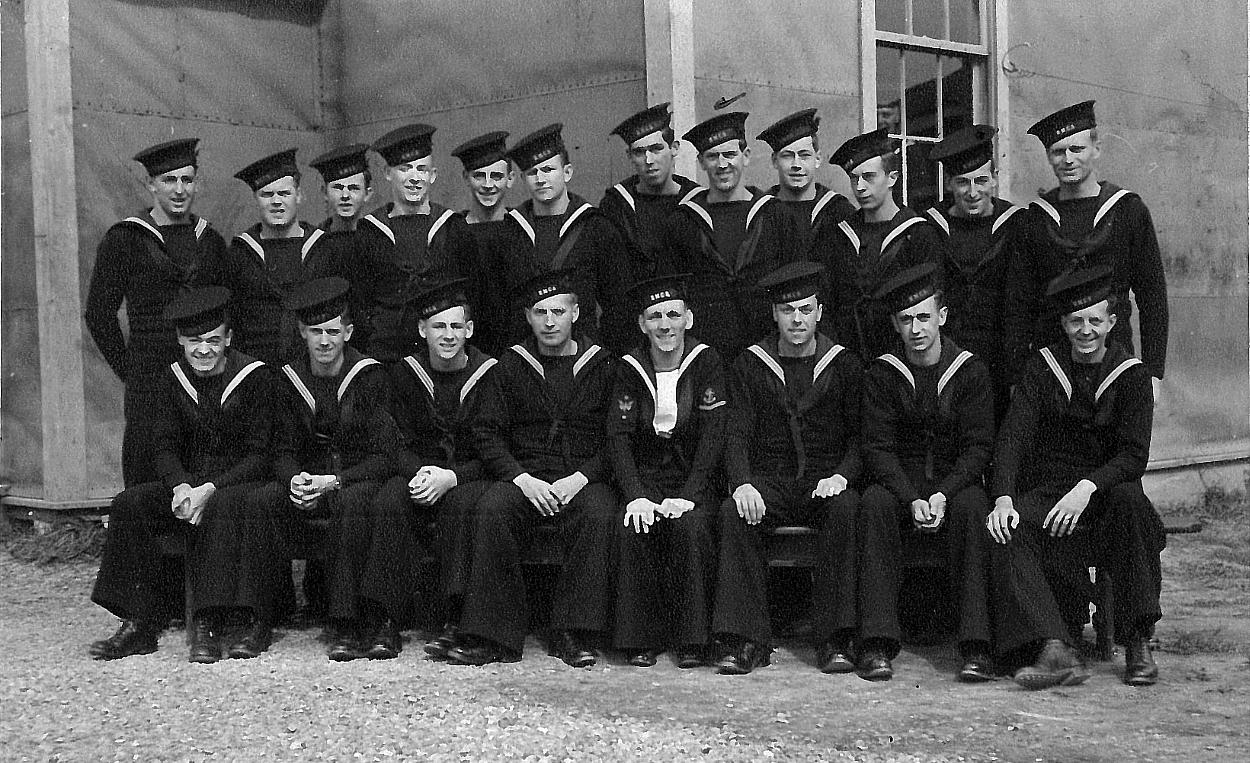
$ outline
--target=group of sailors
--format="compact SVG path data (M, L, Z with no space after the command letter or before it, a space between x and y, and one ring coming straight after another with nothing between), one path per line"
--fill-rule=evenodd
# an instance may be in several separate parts
M552 607L553 652L575 668L593 665L607 646L644 668L669 651L678 665L741 675L769 663L772 646L764 531L783 524L819 530L812 605L820 671L889 680L901 640L898 612L904 536L918 532L945 551L958 616L959 680L988 681L1004 669L1029 688L1082 683L1089 675L1078 649L1088 616L1090 559L1115 582L1114 620L1129 685L1154 684L1158 673L1149 644L1159 614L1161 522L1141 487L1167 336L1166 286L1155 232L1141 198L1098 177L1099 141L1092 100L1056 112L1033 126L1060 184L1024 209L998 197L992 127L975 124L945 137L930 155L944 167L947 200L921 214L896 203L899 156L886 128L848 139L830 159L848 175L855 203L813 181L822 160L815 109L790 114L763 131L779 183L766 193L742 183L750 155L743 112L720 113L684 133L708 178L706 187L673 173L678 147L667 103L634 114L615 128L636 171L594 206L569 190L574 168L557 123L507 145L508 133L492 132L455 147L472 200L462 213L433 202L432 126L413 124L313 160L331 216L316 228L296 219L301 177L292 149L240 169L257 202L261 222L226 243L192 208L197 174L196 139L173 141L140 152L153 207L111 227L100 244L88 298L87 327L125 386L124 491L115 498L93 600L123 620L116 633L90 647L100 660L147 653L184 600L161 554L161 536L184 535L193 663L260 656L290 603L290 558L313 558L334 660L396 658L401 625L419 581L422 544L434 550L445 628L423 646L429 656L471 666L519 659L530 621L521 563L539 525L554 526L563 556ZM381 155L393 201L366 215L374 187L368 151ZM519 174L531 198L509 210L505 195ZM1140 360L1130 326L1130 291L1140 310Z

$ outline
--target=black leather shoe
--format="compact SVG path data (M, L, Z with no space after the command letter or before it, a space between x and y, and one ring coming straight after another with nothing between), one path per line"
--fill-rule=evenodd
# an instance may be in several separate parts
M571 631L562 631L557 638L554 654L562 659L568 665L575 668L581 668L590 667L596 664L599 657L597 650L582 641L578 634Z
M856 666L856 671L862 679L870 681L884 681L891 680L894 674L891 661L881 650L870 650L863 655Z
M1125 664L1124 683L1131 686L1149 686L1155 684L1158 678L1158 668L1153 656L1148 640L1142 636L1137 636L1130 639L1125 650Z
M1057 639L1049 639L1044 644L1035 662L1016 671L1013 678L1016 683L1028 689L1042 689L1060 685L1071 686L1083 683L1090 675L1078 651L1064 642Z
M364 656L361 650L361 646L354 627L340 626L333 630L331 638L331 645L328 651L328 657L331 661L342 662L358 659Z
M651 649L644 649L630 652L629 651L628 662L631 666L645 668L652 667L657 664L658 651Z
M189 652L189 662L203 664L211 664L220 660L222 656L221 645L207 618L196 616L193 622L193 632Z
M448 650L447 655L448 661L455 664L480 666L498 662L516 662L521 659L521 655L495 642L485 639L462 635L457 645Z
M227 654L231 659L253 659L268 650L272 640L272 630L267 623L258 620L253 622L239 639L228 647Z
M110 638L94 641L89 648L90 653L95 659L104 660L119 659L134 655L150 654L156 651L161 628L151 622L124 620Z
M855 666L852 654L850 640L842 638L831 638L822 644L817 653L817 667L824 674L838 674L855 672Z
M717 672L724 675L744 675L751 672L756 668L770 665L771 656L771 648L753 641L744 640L738 648L723 657L717 664Z
M402 641L398 630L391 618L385 618L373 631L373 635L367 645L365 656L371 660L395 659L398 655L402 648Z
M438 659L447 659L448 652L459 644L459 627L452 623L446 623L439 636L426 642L423 647L424 652L431 657Z
M707 664L706 653L706 647L702 645L691 644L681 646L675 650L674 657L676 665L679 669L693 669Z
M988 646L983 642L978 641L964 643L960 649L963 662L961 669L957 672L957 681L971 683L987 682L995 680L996 676L989 654Z

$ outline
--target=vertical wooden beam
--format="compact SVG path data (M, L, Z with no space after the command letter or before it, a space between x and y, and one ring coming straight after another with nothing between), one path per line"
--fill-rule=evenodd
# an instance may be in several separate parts
M644 0L644 36L646 51L647 95L649 105L667 101L672 103L673 125L678 136L697 122L694 86L694 57L693 0ZM688 147L683 147L677 159L677 172L694 179L696 168L696 157Z
M1003 68L1004 59L1010 49L1008 7L1008 0L992 0L984 4L992 7L992 18L986 20L983 13L982 29L993 34L985 41L991 54L987 63L992 84L992 101L995 111L995 125L998 129L996 156L999 175L998 181L1000 194L1007 198L1014 198L1011 192L1013 139L1010 127L1010 82Z
M40 0L25 2L25 40L34 233L33 247L38 313L41 395L43 499L58 501L84 497L86 484L86 452L83 359L83 330L79 275L79 253L70 53L69 0Z
M860 128L861 134L877 129L877 110L876 31L876 0L860 0L860 36L861 115Z

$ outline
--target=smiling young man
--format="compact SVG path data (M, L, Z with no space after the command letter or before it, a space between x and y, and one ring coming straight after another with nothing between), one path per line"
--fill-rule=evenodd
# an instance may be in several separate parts
M732 402L724 463L732 496L721 504L718 517L719 560L712 628L725 650L719 657L719 672L741 674L768 663L772 637L768 609L768 563L759 530L794 523L811 526L821 531L812 593L816 635L820 641L816 664L823 673L852 671L851 642L857 622L855 519L859 496L853 486L860 476L859 432L862 373L859 358L817 331L822 312L819 293L824 268L811 262L791 263L767 275L759 284L772 304L770 312L775 329L744 351L734 362L731 379Z
M1138 687L1156 683L1158 671L1148 642L1160 617L1160 555L1166 540L1160 520L1141 485L1149 454L1153 407L1149 368L1112 339L1118 320L1115 309L1117 283L1110 268L1104 266L1063 275L1050 283L1047 298L1067 339L1042 349L1031 358L1016 389L995 450L994 509L985 522L995 543L991 552L999 649L1020 666L1014 679L1028 689L1081 683L1090 675L1074 647L1089 617L1088 547L1076 535L1085 534L1116 585L1112 611L1116 641L1126 648L1124 682Z
M688 333L696 318L686 304L684 278L664 276L637 283L631 291L644 343L625 355L619 367L609 407L607 446L624 507L616 530L618 555L613 640L634 667L652 667L661 652L672 649L679 669L705 664L714 566L710 521L720 496L715 491L728 411L722 361L715 351Z
M368 273L362 275L362 290L367 296L372 315L369 353L384 363L392 363L407 355L420 342L415 317L406 308L408 301L429 284L454 277L471 277L478 268L477 248L463 215L431 200L430 193L439 175L432 155L434 127L418 123L402 126L382 135L371 146L386 162L385 179L392 191L392 202L365 217L364 221L385 237L391 246L382 246Z
M599 659L594 643L610 628L613 543L619 518L616 494L608 483L610 466L603 447L607 400L613 376L613 360L607 351L574 330L581 313L574 272L568 269L539 274L521 287L526 321L531 329L531 339L510 348L489 375L475 429L481 460L494 484L476 506L471 569L461 621L461 642L446 655L457 664L477 665L520 659L528 626L527 593L521 566L521 545L528 531L541 524L555 525L566 553L555 590L550 626L558 635L551 651L572 667L589 667Z
M942 331L983 360L993 379L996 422L1004 417L1009 397L1009 384L1005 360L1004 318L1008 267L1016 255L1017 235L1026 217L1022 208L998 197L998 179L993 157L995 128L985 125L973 125L950 135L934 146L929 158L940 163L945 173L946 202L925 212L946 237L945 282L943 292L951 319Z
M903 271L882 285L874 296L890 313L890 322L902 346L871 361L866 368L863 420L863 452L870 485L864 490L858 526L860 558L860 612L858 673L867 680L888 680L893 674L891 660L899 651L898 599L902 573L902 533L934 533L945 548L958 620L956 634L962 657L959 681L990 681L994 676L989 662L991 633L986 590L984 520L990 505L982 483L993 445L994 430L991 385L984 363L942 333L948 314L937 281L937 266L929 262Z
M396 620L401 616L413 586L411 548L414 531L410 512L385 512L372 500L381 483L394 474L393 455L399 440L389 409L387 376L381 364L346 345L354 329L348 305L349 284L344 278L332 277L302 283L287 299L287 308L296 315L305 350L281 368L280 391L275 402L274 471L277 480L248 495L249 513L270 519L275 537L268 552L259 558L250 574L272 580L270 591L277 593L276 577L286 573L286 561L310 553L323 559L328 616L331 624L329 658L334 661L396 658L401 646ZM315 520L329 520L328 527L318 528Z
M271 379L263 364L231 349L232 332L226 310L230 295L226 288L214 287L190 291L168 304L163 314L176 330L183 358L165 368L163 392L152 413L152 459L160 480L127 488L112 502L108 532L91 600L123 619L115 635L90 645L95 659L109 660L153 652L168 615L161 610L160 588L163 572L159 536L180 535L186 538L185 568L190 597L185 606L194 614L189 661L208 664L221 659L227 616L241 611L252 625L229 649L230 657L253 657L268 646L263 591L241 572L245 555L254 554L259 535L244 510L246 496L267 476Z
M682 136L698 153L700 164L708 177L709 187L682 200L666 224L664 256L656 271L661 274L690 273L691 308L700 316L701 338L728 362L768 329L767 302L755 287L758 279L787 261L801 259L793 219L773 197L741 183L751 155L745 136L746 112L727 112L701 122Z
M582 305L586 308L583 330L615 352L624 352L632 332L632 322L623 294L634 279L622 250L621 237L615 226L596 208L581 197L568 191L568 183L573 179L573 167L562 136L562 124L556 123L539 129L517 141L508 152L531 198L507 214L523 234L520 245L508 254L508 284L519 284L541 273L569 269L574 270L574 283ZM522 342L527 334L523 323L514 318L526 306L517 304L510 312L510 323L505 328L509 342Z
M818 130L820 120L813 107L785 116L760 133L756 138L768 143L772 150L771 161L777 173L778 184L768 190L795 216L795 223L800 235L799 251L805 254L808 250L815 229L834 226L855 212L855 208L848 199L816 181L816 174L823 160L819 145Z
M1009 280L1011 295L1007 302L1006 325L1012 371L1017 376L1032 352L1063 338L1056 325L1046 314L1044 294L1047 283L1061 274L1077 268L1111 267L1117 321L1112 340L1134 353L1130 292L1139 310L1141 358L1152 374L1155 397L1165 370L1169 318L1166 282L1158 241L1149 210L1137 194L1100 179L1101 144L1092 100L1066 107L1038 121L1028 130L1042 142L1049 163L1059 184L1031 204Z
M664 224L680 201L699 188L698 183L674 172L680 146L671 125L670 104L666 102L650 107L630 116L615 127L611 133L621 138L625 145L625 154L634 170L633 176L607 189L599 207L618 228L624 241L630 269L636 278L643 279L653 277L662 254Z
M445 658L449 650L459 645L458 626L469 572L473 507L493 484L485 478L472 430L480 407L484 376L498 362L467 343L476 335L466 279L458 279L434 285L417 296L411 306L418 316L418 330L423 340L421 347L391 368L392 411L400 433L401 448L396 455L399 473L384 484L375 500L382 504L381 512L417 514L420 527L438 521L434 546L439 564L440 583L437 587L446 619L442 634L426 643L425 652L434 658Z
M864 358L872 358L893 348L897 340L889 321L890 312L874 300L873 295L887 279L906 268L926 262L941 264L945 249L939 233L927 219L896 203L892 192L899 178L899 157L885 128L851 138L835 152L830 161L847 172L859 210L834 226L814 231L810 258L826 266L827 290L824 296L829 308L822 329Z
M197 138L173 140L145 149L133 157L147 172L146 190L151 200L151 208L111 226L99 244L86 297L85 325L107 363L124 385L123 407L125 427L122 438L122 467L124 484L128 487L156 479L150 457L149 415L162 393L165 371L179 356L175 332L162 315L165 306L182 290L190 286L214 284L220 276L217 271L224 256L225 242L207 221L191 212L198 188ZM118 314L124 302L130 335L124 334Z

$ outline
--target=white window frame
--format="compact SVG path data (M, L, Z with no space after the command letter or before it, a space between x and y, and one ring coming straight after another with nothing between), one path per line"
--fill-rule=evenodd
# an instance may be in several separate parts
M861 132L867 132L877 128L877 54L880 47L944 55L978 57L982 60L973 68L973 115L976 122L988 122L998 128L996 156L1000 188L1008 188L1010 180L1009 150L1010 144L1007 80L999 61L1007 48L1007 0L980 0L980 44L971 44L916 35L877 30L876 0L860 0ZM891 136L902 139L907 134L905 89L906 75L905 68L900 79L900 132ZM941 79L937 79L937 130L940 137L943 129ZM908 140L918 143L934 143L941 139L924 136L907 136ZM942 199L944 187L940 166L938 172L938 196ZM904 170L901 174L906 198L906 150L902 157ZM947 36L949 37L949 0L945 0ZM934 0L912 0L912 2L930 2ZM906 24L912 24L909 13Z

